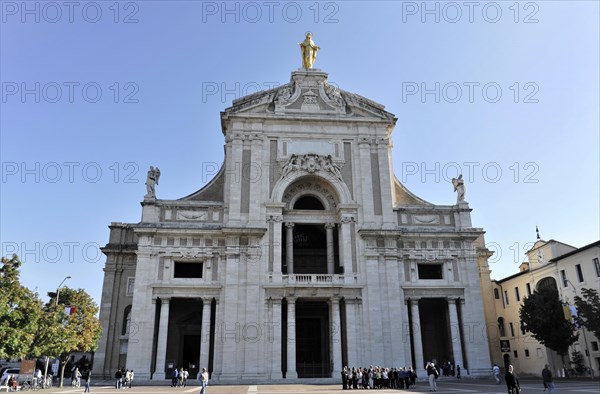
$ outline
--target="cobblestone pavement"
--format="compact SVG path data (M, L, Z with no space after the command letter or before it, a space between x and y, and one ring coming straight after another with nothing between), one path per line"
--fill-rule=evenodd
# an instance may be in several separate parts
M293 385L216 385L208 387L207 394L286 394L298 393L319 394L344 393L349 394L354 390L342 390L340 385L307 385L295 384ZM504 384L496 385L492 382L487 380L440 380L438 384L437 394L479 393L492 394L506 394L506 388ZM199 394L200 386L190 386L183 388L171 388L166 381L165 386L142 386L117 390L107 382L94 384L91 388L91 394L112 394L117 393L130 394L152 393L177 394L192 393ZM596 380L556 381L556 394L573 394L600 393L600 381ZM544 394L541 379L533 380L523 379L521 384L522 394L536 393ZM429 385L425 382L418 382L416 389L406 390L371 390L375 393L385 394L396 393L429 393ZM42 394L63 394L84 393L82 388L63 387L43 390L38 391ZM355 390L361 392L364 390Z

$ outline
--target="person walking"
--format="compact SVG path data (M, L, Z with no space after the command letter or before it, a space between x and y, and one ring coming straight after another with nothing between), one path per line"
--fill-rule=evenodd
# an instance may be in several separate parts
M428 362L426 366L426 369L428 377L430 389L429 391L432 392L438 391L437 390L436 380L439 375L435 366L432 362Z
M88 369L86 369L82 375L82 379L84 380L84 394L89 393L90 393L90 389L91 371Z
M542 372L542 375L544 386L548 388L548 394L553 394L555 390L555 385L553 382L553 377L548 364L546 364L545 367Z
M508 394L519 394L521 390L517 376L514 374L512 365L509 365L508 369L505 375L505 379L508 391Z
M206 369L207 368L203 368L200 377L202 387L201 388L200 394L206 394L206 387L208 383L209 377L209 375Z
M496 364L494 364L492 370L493 376L496 382L496 384L500 384L501 383L500 374L500 369L498 365Z

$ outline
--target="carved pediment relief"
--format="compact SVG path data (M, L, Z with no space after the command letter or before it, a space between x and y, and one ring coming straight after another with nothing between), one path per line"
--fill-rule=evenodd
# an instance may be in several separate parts
M282 167L281 174L281 178L285 178L294 172L301 171L305 171L310 174L313 174L320 171L328 173L329 177L342 181L343 180L340 166L334 162L331 155L326 156L312 153L310 154L302 154L300 155L292 154L286 163Z

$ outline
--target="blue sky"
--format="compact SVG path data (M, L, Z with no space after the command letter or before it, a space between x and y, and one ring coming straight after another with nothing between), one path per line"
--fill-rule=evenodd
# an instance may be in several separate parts
M410 190L431 203L448 205L456 202L450 179L462 171L474 226L484 228L488 245L495 253L490 262L493 279L514 274L539 225L542 239L554 239L579 247L599 240L599 107L599 7L596 1L474 2L276 2L116 1L77 2L5 1L0 2L0 79L2 83L0 118L2 168L0 226L3 256L16 251L23 259L22 282L44 295L69 275L68 286L85 288L99 303L105 258L97 249L108 242L110 222L139 222L147 167L158 166L162 171L157 197L168 199L180 198L207 184L223 161L223 142L219 115L235 98L290 81L290 72L302 66L297 45L310 30L321 49L314 66L328 72L330 82L385 105L399 119L393 134L393 157L395 174Z

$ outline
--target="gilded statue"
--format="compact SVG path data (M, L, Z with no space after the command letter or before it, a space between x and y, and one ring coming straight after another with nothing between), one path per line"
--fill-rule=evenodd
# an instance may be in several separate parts
M316 45L312 39L312 33L308 32L304 41L299 44L301 48L302 58L302 65L304 69L311 69L315 61L317 53L320 47Z

